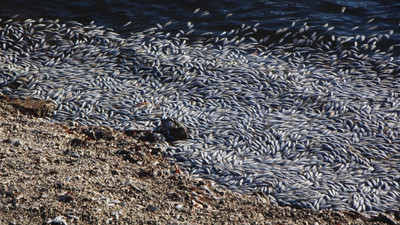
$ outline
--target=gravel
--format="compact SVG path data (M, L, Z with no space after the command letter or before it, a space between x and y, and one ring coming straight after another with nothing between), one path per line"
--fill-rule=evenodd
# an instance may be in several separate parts
M225 224L229 223L242 224L397 224L400 215L381 213L377 218L355 212L343 211L339 212L319 210L298 209L271 204L265 194L243 196L225 189L207 180L191 177L180 169L180 167L162 156L155 143L139 141L140 132L131 136L103 127L69 126L54 124L32 116L21 113L11 106L9 101L0 100L0 224L160 224ZM105 134L104 138L94 139L90 137L88 130ZM14 144L9 140L19 141L19 145ZM81 157L71 157L73 152Z

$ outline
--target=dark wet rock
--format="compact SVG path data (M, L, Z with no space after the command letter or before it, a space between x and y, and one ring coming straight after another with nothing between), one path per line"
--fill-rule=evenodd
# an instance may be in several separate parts
M35 99L31 98L21 99L17 99L9 98L8 96L2 95L4 96L0 96L0 98L2 101L11 105L19 111L24 114L27 114L32 115L38 117L50 116L53 112L55 110L56 106L53 102L45 100Z
M155 130L156 133L160 133L161 134L165 137L166 141L186 140L187 139L189 135L188 134L187 128L183 126L183 124L176 120L171 118L166 118L168 119L163 119L160 126L158 126Z
M149 133L144 135L139 138L141 141L147 141L152 143L157 142L163 142L165 139L164 135L157 133Z

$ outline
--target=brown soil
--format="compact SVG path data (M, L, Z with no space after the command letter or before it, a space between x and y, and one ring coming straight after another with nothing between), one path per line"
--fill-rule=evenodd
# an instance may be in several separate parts
M54 219L52 224L83 224L387 224L394 224L398 222L398 215L390 214L381 214L378 218L354 212L315 211L271 205L263 195L243 196L219 187L206 180L192 178L183 172L178 166L162 156L160 149L153 143L139 141L140 132L130 135L104 128L77 126L70 127L54 124L32 116L41 114L48 111L40 108L49 106L46 102L37 109L38 104L31 104L32 99L26 99L29 110L23 110L24 101L3 98L0 103L0 224L46 224L56 217L62 216L58 223ZM34 110L41 110L39 114Z

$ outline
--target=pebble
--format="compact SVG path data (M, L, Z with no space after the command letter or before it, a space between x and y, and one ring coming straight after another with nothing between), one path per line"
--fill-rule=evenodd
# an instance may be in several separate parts
M72 202L74 199L74 197L69 194L67 194L59 196L58 201L64 202L69 203L67 202Z
M154 206L151 206L151 205L147 207L146 210L147 211L151 212L155 212L159 210L159 208Z
M259 192L267 193L270 202L304 208L362 211L373 215L398 208L400 192L400 119L400 81L400 60L393 48L384 49L381 44L392 34L373 34L369 36L347 36L333 35L334 28L327 25L324 32L315 30L306 24L283 28L264 37L256 38L257 27L244 25L218 35L212 33L197 40L191 40L189 33L196 33L195 24L189 23L177 33L165 32L162 24L124 38L109 29L105 30L94 23L84 25L74 22L20 20L14 19L0 22L0 90L12 97L33 97L54 102L57 108L48 120L63 123L106 126L119 130L152 130L160 126L168 117L178 121L187 129L187 138L172 139L165 133L169 142L163 145L164 154L174 159L193 176L207 178L238 192L248 194ZM19 85L11 88L7 86L17 80Z

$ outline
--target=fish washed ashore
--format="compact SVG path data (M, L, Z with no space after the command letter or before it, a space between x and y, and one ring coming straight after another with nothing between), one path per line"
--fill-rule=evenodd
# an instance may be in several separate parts
M326 26L326 31L316 31L304 24L283 28L265 36L257 30L257 25L243 25L236 29L218 34L193 35L194 25L188 21L187 27L174 34L162 31L168 23L123 38L109 29L92 24L84 25L77 22L52 20L11 20L0 21L0 83L2 92L13 98L31 97L53 101L58 107L49 120L64 123L107 126L119 130L151 130L158 126L163 118L172 117L182 122L189 130L189 139L161 144L164 154L171 157L193 176L210 179L235 191L247 194L262 193L273 203L300 208L361 211L373 215L390 211L399 212L400 192L400 154L399 125L400 59L392 51L397 50L398 45L384 46L392 32L367 36L340 36L328 35L332 27Z
M58 125L29 115L36 115L47 106L41 102L33 107L30 101L0 98L0 224L167 224L225 224L230 223L243 224L395 224L400 219L400 215L381 213L377 218L355 212L343 212L304 210L270 204L264 195L239 195L201 178L192 178L182 171L177 164L172 164L157 150L156 143L139 141L138 137L127 136L123 133L104 127L72 126ZM93 139L88 130L103 134L101 138ZM17 110L10 105L17 106Z

